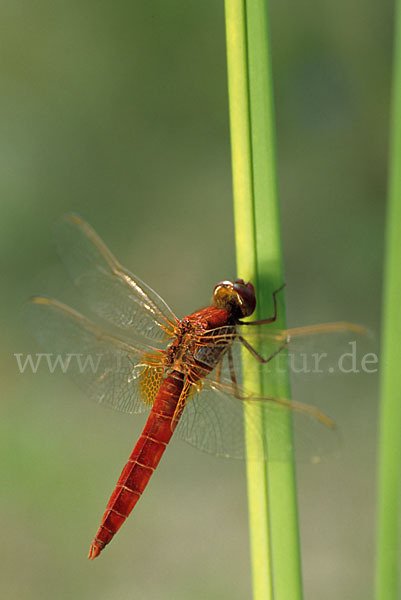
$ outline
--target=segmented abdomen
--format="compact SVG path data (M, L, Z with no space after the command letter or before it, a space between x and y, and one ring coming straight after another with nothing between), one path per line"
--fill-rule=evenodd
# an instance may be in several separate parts
M173 424L172 419L183 388L184 380L183 375L178 372L173 372L164 380L156 397L151 411L144 428L120 476L115 489L111 496L98 531L90 548L88 557L92 559L96 558L113 537L130 513L139 499L161 458L178 422L177 414Z

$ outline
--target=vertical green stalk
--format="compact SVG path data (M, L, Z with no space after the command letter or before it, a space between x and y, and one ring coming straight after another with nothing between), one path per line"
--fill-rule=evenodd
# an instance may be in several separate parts
M400 512L401 488L400 484L401 470L401 356L400 348L401 332L401 1L397 0L396 9L391 130L389 185L384 290L382 345L381 372L381 391L378 502L377 556L376 577L376 600L398 600L400 592Z
M229 99L237 262L239 276L256 283L259 319L273 314L272 292L280 287L284 280L282 258L275 152L273 98L267 5L267 0L225 0ZM256 418L263 435L263 446L268 445L269 454L275 458L287 456L287 460L263 462L247 460L247 468L251 551L254 600L283 599L299 600L302 596L295 472L292 450L291 416L285 410L272 421L267 421L263 407L253 407L246 410L257 412ZM270 368L268 376L252 366L252 357L244 356L245 385L263 394L289 398L288 374ZM276 327L285 328L283 292L278 297L279 318ZM250 455L254 454L259 441L247 430L247 446ZM274 435L276 429L280 430L280 438Z

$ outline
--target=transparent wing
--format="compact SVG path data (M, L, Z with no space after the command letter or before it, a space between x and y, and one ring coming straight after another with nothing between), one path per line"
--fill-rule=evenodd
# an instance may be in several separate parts
M259 368L266 374L282 369L288 369L294 378L310 379L329 378L338 373L348 373L354 359L362 357L371 341L370 332L361 325L345 322L335 322L282 330L274 329L270 326L247 327L243 325L236 328L236 332L230 333L224 328L212 330L202 339L206 342L211 341L216 344L226 341L232 342L231 350L233 367L230 371L229 361L223 361L220 373L221 378L230 380L234 369L238 383L249 389L249 383L244 384L242 365L243 357ZM212 366L213 354L209 363L206 354L203 362Z
M232 382L226 381L217 382L207 380L202 389L190 396L176 430L182 439L201 450L217 456L242 459L246 457L254 460L285 461L292 460L295 449L298 461L317 462L324 456L338 450L339 436L333 421L314 407L282 398L263 396L234 396ZM288 421L295 432L292 440L288 438ZM246 436L253 440L246 452ZM244 394L248 393L237 388L236 393Z
M265 398L261 401L255 401L244 399L239 399L232 394L231 386L222 384L206 383L200 391L191 395L176 429L177 433L182 439L201 450L217 456L243 459L246 455L245 444L245 432L252 436L254 442L248 456L253 459L287 460L291 458L292 445L282 445L278 457L269 452L269 445L266 441L264 433L260 428L258 416L262 404L268 408L269 416L277 418L280 414L284 417L285 408L274 402L269 405L269 399Z
M96 233L85 221L73 214L66 214L55 224L54 235L58 252L72 279L93 311L119 328L134 332L154 342L160 342L173 333L177 319L162 298L141 280L122 267Z
M141 361L155 351L145 344L138 343L128 343L111 335L79 313L58 301L41 297L35 297L24 306L24 319L28 328L49 357L49 367L53 369L60 368L70 376L74 381L89 397L97 402L121 411L131 413L139 413L150 408L143 400L150 391L146 389L144 378L148 369ZM160 383L156 377L154 381L156 388ZM161 368L155 368L154 372L160 372ZM153 364L157 366L157 357Z
M340 435L335 430L335 423L320 409L320 398L312 397L312 406L282 397L261 396L260 390L252 389L250 376L255 376L255 382L262 371L284 368L286 362L299 378L333 376L332 365L347 351L350 340L366 340L366 329L358 325L346 323L331 323L283 331L273 330L266 331L238 328L237 334L232 334L223 329L210 332L216 342L235 336L231 349L231 357L228 351L218 366L206 379L199 391L191 395L176 430L181 437L201 450L217 455L241 458L245 456L245 431L254 440L247 455L252 459L289 460L292 456L293 448L287 437L287 419L292 419L297 457L301 460L315 461L337 449ZM262 364L241 344L239 335L246 336L246 341L266 358L273 357L270 362ZM207 364L208 354L204 352L202 361ZM261 431L260 411L263 411L263 426ZM316 358L316 354L325 358L328 362ZM312 372L317 359L317 373ZM247 356L244 369L242 359ZM276 363L282 359L281 365Z

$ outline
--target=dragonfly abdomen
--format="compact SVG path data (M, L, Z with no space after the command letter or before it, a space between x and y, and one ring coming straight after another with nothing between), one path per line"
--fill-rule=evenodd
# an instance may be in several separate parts
M120 476L108 503L101 524L90 548L88 557L92 559L96 558L107 544L108 544L134 508L159 462L178 422L179 415L173 418L184 384L184 376L174 370L163 382L156 397L151 411L144 428Z

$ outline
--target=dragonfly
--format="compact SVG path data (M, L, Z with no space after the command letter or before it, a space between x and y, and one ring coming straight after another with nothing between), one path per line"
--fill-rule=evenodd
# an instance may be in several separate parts
M66 214L55 225L55 238L59 253L73 281L96 318L92 320L58 300L40 296L32 297L25 307L26 323L41 346L59 355L64 354L70 358L67 372L89 397L99 403L127 413L150 412L142 432L123 469L109 500L98 530L90 547L88 558L95 559L109 543L132 511L145 489L174 433L200 449L219 456L241 458L245 455L244 427L261 435L248 407L257 404L274 416L276 412L290 409L304 414L328 427L335 427L331 419L312 406L280 398L263 396L244 388L240 357L245 351L258 365L267 365L288 346L291 340L303 336L342 330L361 332L362 327L347 323L335 323L282 331L269 329L277 319L277 297L283 286L273 293L273 314L263 320L243 321L255 312L256 298L254 285L241 279L221 281L214 287L211 304L181 319L177 318L164 300L146 284L122 266L89 224L75 214ZM266 357L259 352L260 342L267 340L271 345L271 350ZM256 458L266 459L266 445L260 444L262 455ZM83 368L83 360L92 359L91 368Z

